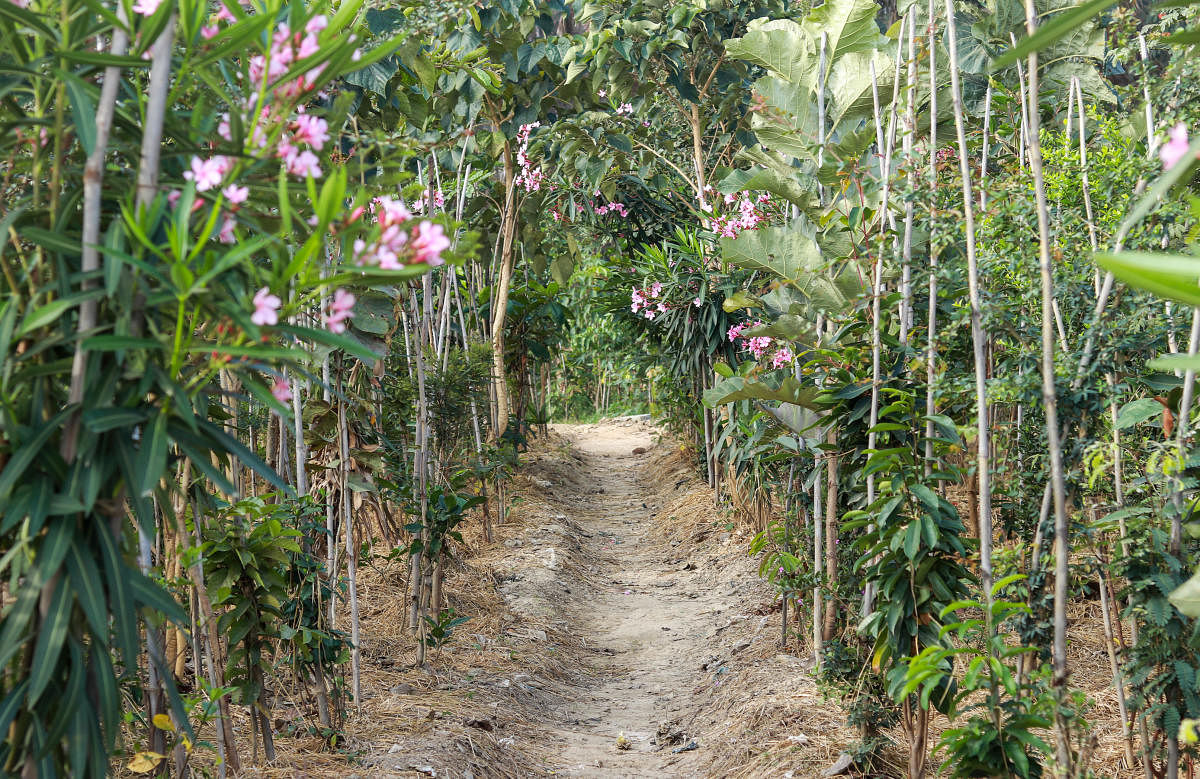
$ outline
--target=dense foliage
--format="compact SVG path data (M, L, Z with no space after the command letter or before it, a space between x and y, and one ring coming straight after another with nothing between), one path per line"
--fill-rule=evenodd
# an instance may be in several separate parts
M871 0L411 3L149 0L0 0L0 542L0 774L106 776L118 762L134 773L233 772L274 752L276 690L287 684L310 732L337 749L344 705L361 701L358 566L364 554L404 571L413 663L426 665L464 622L442 589L473 521L489 541L524 444L550 421L649 411L690 447L713 490L758 533L751 549L784 605L786 639L811 654L862 738L845 748L864 771L876 766L888 724L904 729L908 776L1087 776L1093 734L1067 659L1068 606L1098 594L1129 771L1174 778L1197 750L1197 471L1200 455L1192 435L1200 319L1196 178L1200 148L1200 35L1195 4L1140 5L1105 2L876 3ZM235 704L249 711L253 754L241 755L231 726ZM952 721L931 745L931 707Z

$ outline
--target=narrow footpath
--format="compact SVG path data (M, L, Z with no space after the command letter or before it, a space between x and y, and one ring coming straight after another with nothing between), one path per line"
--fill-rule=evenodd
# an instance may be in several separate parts
M694 708L689 699L713 638L715 614L724 610L730 593L715 593L690 561L673 556L671 548L649 538L661 489L649 482L644 452L655 446L647 427L604 425L579 429L561 425L555 429L568 438L582 461L580 482L593 485L594 492L579 503L571 519L582 528L582 557L590 562L589 585L573 593L570 624L594 659L587 671L594 681L580 697L565 704L549 725L562 743L555 774L567 776L612 777L688 776L699 746L690 738L688 721Z

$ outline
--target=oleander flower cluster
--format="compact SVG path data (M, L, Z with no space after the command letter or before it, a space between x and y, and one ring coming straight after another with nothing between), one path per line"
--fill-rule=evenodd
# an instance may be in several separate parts
M541 126L539 121L520 126L517 137L518 147L516 161L518 169L516 180L517 185L522 187L527 192L534 192L540 190L544 179L544 174L541 169L533 165L528 155L528 148L532 131Z
M375 266L382 270L399 270L410 264L426 264L434 268L444 263L442 253L450 247L450 241L440 224L425 219L417 220L401 199L382 197L373 201L372 208L379 230L378 236L371 240L355 239L352 249L352 261L358 266Z
M661 282L656 281L644 288L633 288L631 292L631 311L635 314L640 314L648 320L653 320L660 314L666 312L671 307L663 297L663 286Z
M735 238L743 231L756 229L771 218L771 200L768 193L762 193L755 197L748 190L737 193L729 193L723 196L722 201L724 212L716 213L706 198L700 200L701 211L708 215L702 220L705 228L723 237Z
M756 360L760 360L770 352L769 362L772 368L781 368L789 366L793 363L795 358L794 354L788 346L766 336L757 336L747 335L746 331L763 326L763 321L745 322L730 327L727 333L728 340L742 349L750 352Z

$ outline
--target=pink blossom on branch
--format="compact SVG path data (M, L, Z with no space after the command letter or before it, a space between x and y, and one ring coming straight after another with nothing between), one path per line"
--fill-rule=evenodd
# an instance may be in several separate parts
M194 182L198 192L206 191L219 185L225 175L231 168L232 164L226 156L216 156L207 160L201 160L198 156L193 156L190 170L184 172L183 177Z
M328 126L326 120L310 115L302 114L293 122L294 136L294 142L304 143L317 150L321 150L325 142L329 139Z
M288 173L301 177L321 178L322 174L318 159L312 152L307 150L299 152L292 148L284 158Z
M280 378L276 378L271 389L272 394L276 400L283 404L289 403L293 398L289 383L286 379Z
M248 187L244 186L239 186L235 184L230 184L223 189L222 193L229 202L235 205L243 203L247 200L249 192Z
M331 332L339 334L346 330L345 320L353 316L353 308L356 302L355 296L340 287L335 293L324 318L326 326Z
M272 326L278 324L278 311L282 303L280 298L270 293L269 288L264 286L257 292L252 300L255 310L251 317L252 323L258 326Z
M427 221L422 221L418 227L414 230L410 244L414 252L414 262L425 263L431 266L441 265L444 261L441 256L443 251L449 248L450 241L440 224Z
M1163 164L1164 171L1170 170L1186 156L1189 148L1189 140L1186 126L1182 123L1177 123L1169 132L1169 140L1159 150L1160 158Z
M221 244L232 244L236 241L234 230L236 226L236 222L231 214L226 214L224 218L218 234L218 239Z

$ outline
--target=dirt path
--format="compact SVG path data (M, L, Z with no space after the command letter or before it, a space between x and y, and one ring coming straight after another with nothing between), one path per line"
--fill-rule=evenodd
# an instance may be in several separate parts
M579 481L595 486L590 500L580 501L571 519L583 530L582 556L589 561L589 581L574 589L567 607L570 627L596 657L585 672L595 680L579 697L564 704L549 725L561 743L561 753L552 769L557 775L599 777L689 776L697 745L686 732L693 707L689 699L713 637L715 615L723 611L729 593L719 594L699 581L695 566L647 537L659 506L653 502L660 493L645 470L646 456L632 452L655 444L647 427L606 425L581 428L561 425L555 429L570 440L583 461Z

